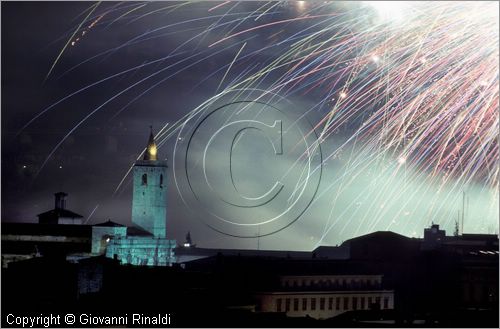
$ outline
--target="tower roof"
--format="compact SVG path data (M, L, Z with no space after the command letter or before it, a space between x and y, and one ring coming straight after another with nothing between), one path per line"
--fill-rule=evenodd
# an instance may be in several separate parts
M150 134L148 143L145 154L143 159L146 160L153 161L157 161L157 148L154 137L152 126L150 126Z

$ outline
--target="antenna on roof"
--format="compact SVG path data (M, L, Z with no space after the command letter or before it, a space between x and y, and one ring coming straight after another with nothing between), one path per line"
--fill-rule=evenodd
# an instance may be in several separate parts
M461 230L463 235L464 218L466 217L464 217L465 211L464 212L465 208L465 191L463 191L462 200L462 225Z

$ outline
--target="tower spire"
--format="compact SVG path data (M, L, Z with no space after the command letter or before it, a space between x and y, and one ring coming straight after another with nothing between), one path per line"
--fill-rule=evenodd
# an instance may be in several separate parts
M155 161L157 160L157 148L154 137L152 124L151 126L150 124L150 134L148 143L145 154L144 155L144 160Z

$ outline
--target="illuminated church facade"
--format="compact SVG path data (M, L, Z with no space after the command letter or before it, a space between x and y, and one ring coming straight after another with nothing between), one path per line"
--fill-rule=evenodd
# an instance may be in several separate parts
M166 224L167 216L167 163L157 159L157 147L152 130L143 159L136 161L133 171L132 228L110 221L92 226L92 254L104 254L108 257L119 260L123 264L158 266L171 266L175 261L175 251L176 241L167 239Z

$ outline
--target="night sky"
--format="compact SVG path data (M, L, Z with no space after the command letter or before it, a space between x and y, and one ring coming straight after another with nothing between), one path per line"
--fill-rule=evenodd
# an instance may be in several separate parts
M150 124L157 135L160 159L169 163L167 236L182 242L188 230L196 244L209 247L309 250L320 244L332 246L352 237L384 229L416 237L433 221L452 234L457 218L465 217L464 232L498 233L498 2L471 2L370 4L358 2L203 2L197 3L173 2L1 2L2 100L2 221L36 222L36 215L53 208L53 192L68 192L67 207L92 224L110 219L130 226L132 188L129 170L147 144ZM282 125L282 154L274 148L280 141L255 129L242 130L232 146L218 131L236 119L264 122L271 133L281 133L277 126L271 127L278 117ZM283 185L281 195L269 202L254 200L272 189L277 180ZM245 195L247 205L227 205L240 202L236 194ZM229 184L228 167L232 170L234 182Z

